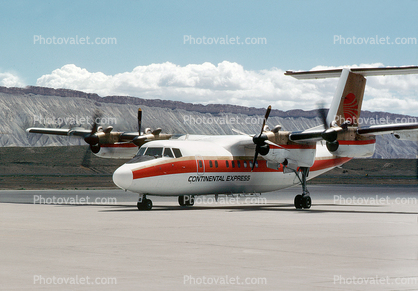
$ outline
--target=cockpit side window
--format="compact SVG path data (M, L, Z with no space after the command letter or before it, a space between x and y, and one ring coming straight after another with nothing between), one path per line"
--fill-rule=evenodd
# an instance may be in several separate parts
M137 155L140 156L144 155L145 150L146 152L147 147L141 147L138 152Z
M148 147L147 152L146 150L145 155L150 156L157 157L161 157L163 152L163 148L161 147Z
M172 149L176 158L178 158L182 157L182 153L181 153L180 149L176 148L174 148Z
M163 156L166 157L174 158L174 156L171 150L171 148L164 148L164 152Z

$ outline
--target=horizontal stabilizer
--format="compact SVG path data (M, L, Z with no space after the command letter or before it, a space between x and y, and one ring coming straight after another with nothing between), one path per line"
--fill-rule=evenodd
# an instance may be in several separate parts
M418 66L404 66L402 67L380 67L374 68L349 68L351 72L361 75L366 76L372 76L395 75L418 74ZM322 70L312 71L286 71L285 75L291 76L297 79L314 79L327 78L340 77L343 69L339 69Z
M399 139L410 140L417 141L418 135L418 123L405 123L401 124L376 125L357 129L357 133L360 134L382 135L385 134L392 134Z

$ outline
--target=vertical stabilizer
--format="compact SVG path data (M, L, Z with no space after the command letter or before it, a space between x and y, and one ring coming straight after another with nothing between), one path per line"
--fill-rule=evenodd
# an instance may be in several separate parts
M352 72L348 69L343 69L328 114L326 119L328 126L337 125L339 126L345 122L349 123L350 125L357 126L359 120L364 93L366 83L366 79L364 76Z

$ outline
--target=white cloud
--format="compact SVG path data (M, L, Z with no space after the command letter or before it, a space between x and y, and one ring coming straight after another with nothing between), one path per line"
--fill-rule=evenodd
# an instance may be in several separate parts
M225 103L248 106L265 107L270 104L275 108L282 110L299 109L309 110L316 108L318 103L330 104L338 79L298 80L284 75L284 71L277 68L257 71L245 70L241 64L224 61L216 65L209 63L187 65L182 67L169 62L136 67L130 72L126 72L114 75L106 75L100 72L90 72L73 64L69 64L55 70L50 74L44 75L37 80L37 86L72 89L98 94L102 96L117 95L126 95L151 99L155 98L207 104L212 103ZM403 76L369 77L363 109L374 111L380 110L413 115L418 114L418 80L418 76L414 75ZM384 64L370 64L350 65L350 67L378 67ZM318 66L312 70L336 68L330 67Z
M25 86L23 82L24 81L21 81L19 77L13 74L8 72L2 73L0 71L0 86L11 87L21 87Z

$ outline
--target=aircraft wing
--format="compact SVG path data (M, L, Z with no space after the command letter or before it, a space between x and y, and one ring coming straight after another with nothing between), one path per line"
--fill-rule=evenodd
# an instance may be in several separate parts
M126 141L131 141L135 139L136 140L144 140L144 141L148 139L153 139L154 137L154 135L153 134L149 134L139 135L139 133L137 132L124 132L120 134L120 139Z
M415 141L418 140L418 123L402 123L398 124L376 125L357 129L357 133L360 134L382 135L385 134L393 134L396 138L400 139L411 140Z
M49 134L56 135L61 135L72 136L70 135L76 136L80 136L82 137L88 134L90 134L91 130L83 129L65 129L47 128L30 128L26 129L26 132L31 133Z

